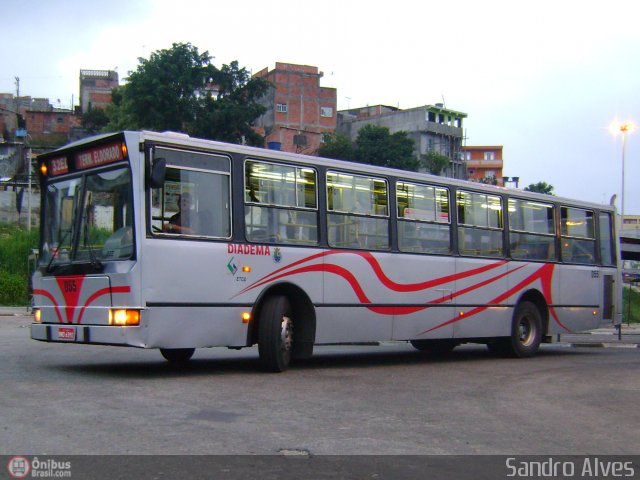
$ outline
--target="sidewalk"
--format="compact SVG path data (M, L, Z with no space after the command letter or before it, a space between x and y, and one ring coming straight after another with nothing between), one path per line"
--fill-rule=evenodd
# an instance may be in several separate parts
M31 316L31 309L25 306L21 307L12 307L0 306L0 317L11 316Z
M629 325L622 323L621 333L614 326L597 329L586 333L574 333L557 335L553 337L553 343L566 343L576 347L586 346L593 347L602 347L609 348L613 347L630 348L640 348L640 324L634 323Z

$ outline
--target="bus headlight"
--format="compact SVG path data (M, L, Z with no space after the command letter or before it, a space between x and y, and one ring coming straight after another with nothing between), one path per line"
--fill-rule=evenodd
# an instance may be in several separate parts
M140 322L140 314L139 310L119 309L113 309L109 311L109 325L118 326L138 326Z
M37 323L41 323L42 319L42 313L40 309L39 308L35 308L31 311L33 312L34 320Z

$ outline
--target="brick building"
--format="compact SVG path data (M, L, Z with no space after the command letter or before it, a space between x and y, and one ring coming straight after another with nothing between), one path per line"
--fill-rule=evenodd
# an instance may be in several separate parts
M0 94L0 136L6 141L24 142L23 137L28 134L28 143L32 145L59 146L69 141L69 131L80 124L80 117L75 115L73 111L65 109L54 108L46 98L32 98L28 96L15 97L11 94Z
M318 67L281 63L277 62L275 69L270 71L266 68L255 74L254 77L259 77L271 82L273 86L261 101L267 110L256 122L256 130L266 137L267 146L285 151L312 154L316 154L324 133L334 133L336 126L337 93L335 88L321 87L320 83L323 73L318 71Z
M120 85L117 71L103 70L80 70L80 104L82 113L86 112L92 108L103 108L112 103L112 90Z
M503 146L462 146L462 155L466 163L467 175L469 180L487 183L492 183L503 186Z
M73 111L60 109L52 109L42 110L34 109L26 111L24 115L26 123L26 128L30 137L30 143L38 145L54 147L63 145L69 141L69 135L72 128L80 126L81 118L75 115Z

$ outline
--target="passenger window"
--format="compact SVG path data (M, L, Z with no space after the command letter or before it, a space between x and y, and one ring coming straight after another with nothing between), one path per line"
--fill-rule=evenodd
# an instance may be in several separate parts
M503 216L502 199L498 196L458 190L456 199L458 216L458 246L460 255L499 257L503 256Z
M565 207L561 207L561 228L562 260L569 263L588 264L595 264L595 239L594 212L578 208Z
M245 165L245 231L247 239L252 242L263 243L280 243L306 245L314 245L318 243L317 178L316 170L310 168L285 165L252 160L246 160Z
M615 266L615 260L612 238L612 227L611 214L602 211L599 215L599 229L600 251L600 256L602 265L609 266Z
M194 237L227 238L231 237L230 196L230 162L227 157L173 149L157 148L154 157L164 158L167 164L165 182L161 188L153 189L151 193L151 224L153 233L169 237L181 236Z
M556 260L555 218L553 205L529 200L511 198L508 202L509 230L509 237L511 257L515 259L549 261Z
M380 178L374 178L331 171L327 172L328 232L330 246L342 248L358 248L378 250L384 250L389 248L389 226L388 189L387 180Z
M402 182L397 182L396 191L398 214L398 241L400 250L406 252L412 252L436 254L447 254L451 253L449 205L449 193L447 188Z

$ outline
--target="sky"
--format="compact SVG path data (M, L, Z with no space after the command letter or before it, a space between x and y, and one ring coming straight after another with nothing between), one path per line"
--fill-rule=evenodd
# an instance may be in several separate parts
M631 121L640 125L640 9L635 0L602 1L584 0L482 0L432 1L328 0L309 2L294 0L244 0L237 2L194 0L112 0L105 4L76 0L1 0L3 47L0 51L0 93L16 93L16 77L20 77L20 95L49 98L53 105L68 108L79 99L79 69L118 70L121 82L138 66L138 58L180 42L193 44L201 52L208 51L217 67L235 60L253 73L281 62L317 66L324 74L320 85L337 88L338 110L380 104L409 108L444 102L447 108L467 113L464 128L467 145L503 145L505 176L520 176L520 187L543 181L554 186L556 195L607 204L615 193L619 209L625 156L625 213L640 215L640 130L628 134L623 156L622 135L611 133L611 124Z

